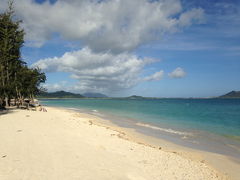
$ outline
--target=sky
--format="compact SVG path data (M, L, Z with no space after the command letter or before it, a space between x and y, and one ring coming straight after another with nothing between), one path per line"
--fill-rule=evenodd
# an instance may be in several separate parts
M109 96L118 97L134 95L153 97L209 97L221 95L233 90L240 90L240 0L234 0L102 0L15 0L14 6L16 14L15 18L23 20L21 26L25 31L25 43L22 49L22 58L30 67L39 68L46 73L47 80L44 86L49 92L63 90L77 93L94 92L103 93ZM7 0L0 0L0 13L7 8Z

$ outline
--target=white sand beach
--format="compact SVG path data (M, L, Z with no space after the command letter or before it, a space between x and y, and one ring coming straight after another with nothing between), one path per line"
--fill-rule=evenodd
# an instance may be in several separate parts
M9 113L0 115L0 179L3 180L67 180L80 179L78 180L115 179L128 180L183 179L203 180L210 179L237 179L238 174L237 169L240 164L229 164L229 174L214 167L208 163L206 159L201 159L208 156L192 156L187 153L179 153L178 149L169 149L154 145L147 144L145 140L139 137L134 139L124 131L119 128L106 125L101 125L100 119L91 115L79 113L62 109L47 107L48 112L44 112L23 110L11 110Z

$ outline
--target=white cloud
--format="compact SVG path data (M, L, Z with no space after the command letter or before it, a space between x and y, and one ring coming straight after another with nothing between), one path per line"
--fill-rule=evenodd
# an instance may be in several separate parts
M175 78L182 78L186 76L186 72L180 67L177 68L172 72L168 74L170 76L168 77Z
M154 81L162 79L164 72L160 71L155 73L151 76L140 78L142 71L146 64L156 61L150 58L141 58L129 53L141 45L147 44L151 41L156 41L166 33L173 33L184 27L189 26L193 23L197 23L201 22L204 13L202 9L194 9L187 11L183 11L180 0L160 0L156 1L144 0L59 0L52 4L47 1L41 4L39 4L32 0L16 0L15 7L17 16L24 21L22 25L26 32L26 41L28 45L39 47L52 38L52 36L58 34L65 40L75 40L85 48L78 51L67 52L61 57L48 58L37 61L33 66L37 66L46 72L67 72L71 73L71 78L78 80L78 84L68 86L71 91L86 92L86 91L97 92L102 92L115 91L130 88L143 81ZM44 87L54 90L64 89L65 85L60 82L55 84L48 84ZM0 0L0 12L6 8L6 0ZM168 75L174 78L184 76L185 75L173 75L180 72L173 72Z
M204 22L204 18L203 17L204 13L203 9L198 9L194 8L191 10L181 14L179 20L179 25L182 26L188 26L194 23L202 23Z
M102 1L96 0L58 0L55 4L50 4L47 0L45 3L39 4L31 0L18 0L14 2L17 15L23 20L23 26L26 31L27 42L33 46L41 46L46 41L50 39L53 33L59 33L60 36L68 40L77 40L89 47L95 52L108 51L115 53L119 53L133 50L140 45L159 39L164 33L169 33L177 31L179 27L188 26L195 22L199 22L202 18L204 13L202 9L193 9L189 11L183 12L180 0L161 0L157 1L141 0L106 0ZM6 0L0 0L0 4L6 4Z
M150 76L145 77L143 80L146 81L158 81L162 79L164 75L164 71L162 70L158 72L157 72Z
M48 92L59 91L65 89L64 87L67 87L68 89L67 82L66 81L62 81L58 83L53 83L51 84L47 83L42 85L42 87L47 89Z
M97 53L93 52L88 48L84 48L78 51L69 52L65 53L62 57L57 57L44 59L40 60L32 66L41 68L44 72L69 72L73 75L70 77L78 80L77 84L71 87L71 90L82 92L90 91L93 92L110 92L130 88L142 81L139 77L145 65L151 63L158 61L150 58L140 58L135 55L127 53L123 53L116 55L108 52L102 53ZM161 72L159 72L144 80L159 80L160 78Z

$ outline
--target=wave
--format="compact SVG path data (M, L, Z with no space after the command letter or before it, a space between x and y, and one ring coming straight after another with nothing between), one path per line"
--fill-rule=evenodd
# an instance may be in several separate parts
M92 111L94 112L98 112L98 110L93 109Z
M169 128L165 129L167 128L163 128L155 126L148 124L140 123L136 123L136 125L149 128L156 130L164 131L164 132L180 135L191 135L193 134L187 132L177 131Z
M80 109L76 108L66 108L70 110L76 110L74 111L78 110L77 111Z

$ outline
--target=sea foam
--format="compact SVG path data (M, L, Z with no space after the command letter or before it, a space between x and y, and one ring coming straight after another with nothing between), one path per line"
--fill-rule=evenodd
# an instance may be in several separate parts
M188 135L188 136L193 134L186 132L178 131L168 128L163 128L155 126L148 124L140 123L136 123L136 125L149 128L162 131L165 132L173 134L182 135Z

